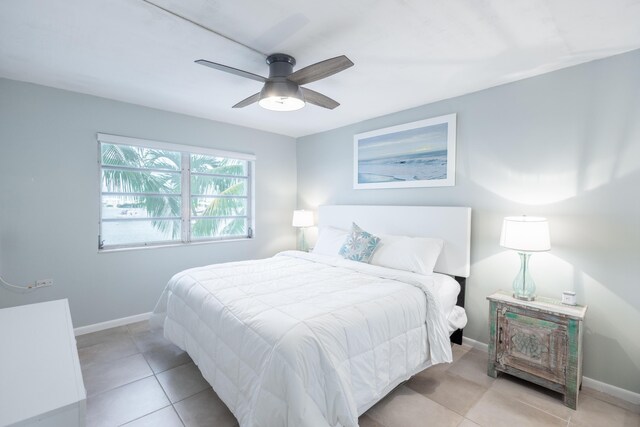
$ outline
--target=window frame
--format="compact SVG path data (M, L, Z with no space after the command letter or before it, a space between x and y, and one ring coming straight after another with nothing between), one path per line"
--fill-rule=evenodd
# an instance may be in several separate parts
M252 239L255 234L255 171L256 155L247 153L237 152L137 138L101 133L97 133L98 193L99 216L98 221L98 252L106 252L119 250L191 245ZM180 153L181 159L179 171L162 170L162 172L176 173L180 175L180 194L166 194L167 197L179 197L181 202L181 214L180 218L167 217L166 220L181 220L180 236L177 240L141 242L122 244L105 245L102 240L103 214L102 199L103 195L102 182L103 167L102 160L102 143L163 150ZM245 216L247 223L247 235L207 237L191 239L191 222L199 217L191 215L191 176L191 154L212 156L247 161L246 175L228 175L232 177L246 179L247 185L246 196L238 196L234 198L246 198L246 209ZM144 219L124 219L124 221L138 221ZM148 169L129 168L144 171ZM116 169L128 169L124 166ZM150 167L151 171L160 171ZM127 193L122 193L126 195L134 195ZM202 219L213 219L210 217Z

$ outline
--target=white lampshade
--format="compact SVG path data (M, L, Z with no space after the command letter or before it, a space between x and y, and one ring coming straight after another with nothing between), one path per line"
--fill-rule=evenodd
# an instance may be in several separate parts
M309 227L314 225L314 216L312 211L302 210L295 210L293 214L292 226L297 227Z
M546 251L550 250L550 239L548 223L546 218L539 217L519 216L514 217L506 217L504 218L500 241L500 245L506 248L524 252L531 252Z

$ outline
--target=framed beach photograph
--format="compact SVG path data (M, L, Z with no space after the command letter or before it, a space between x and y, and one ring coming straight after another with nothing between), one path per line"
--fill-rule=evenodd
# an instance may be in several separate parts
M354 135L354 189L367 189L454 186L455 184L456 113Z

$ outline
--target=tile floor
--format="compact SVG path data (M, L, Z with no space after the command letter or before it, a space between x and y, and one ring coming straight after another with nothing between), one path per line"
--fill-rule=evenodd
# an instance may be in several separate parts
M580 395L577 412L565 407L559 395L505 375L493 379L486 375L486 353L457 344L454 348L454 362L449 365L440 365L424 371L399 387L360 418L361 427L462 426L573 426L640 427L640 407L585 388ZM201 426L216 427L237 426L237 421L204 379L188 355L164 339L160 331L150 331L146 321L77 337L78 350L87 394L87 426L119 426L138 427Z

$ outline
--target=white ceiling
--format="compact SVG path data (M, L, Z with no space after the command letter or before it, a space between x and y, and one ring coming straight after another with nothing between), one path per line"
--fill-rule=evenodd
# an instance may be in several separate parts
M232 109L231 105L260 90L262 84L192 63L201 57L265 76L268 71L263 56L139 0L1 0L0 5L0 77L37 83L298 137L555 70L640 47L640 0L246 0L150 0L175 12L264 53L284 52L296 57L298 68L345 53L356 66L307 87L331 96L343 105L332 111L310 105L296 112L271 112L254 105L241 109Z

